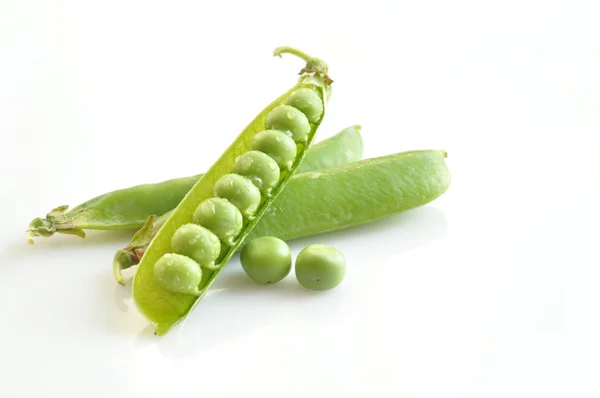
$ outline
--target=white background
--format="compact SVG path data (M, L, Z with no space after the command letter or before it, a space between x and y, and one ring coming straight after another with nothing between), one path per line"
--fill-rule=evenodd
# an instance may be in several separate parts
M600 205L600 8L596 1L507 0L503 1L252 1L61 1L3 0L0 4L0 198L2 210L0 280L0 397L61 396L100 397L195 396L212 397L600 397L599 243ZM184 325L163 338L156 338L130 302L130 290L112 282L111 255L128 242L131 233L91 233L86 240L64 235L26 245L24 232L30 220L61 204L75 205L95 195L123 187L205 171L259 110L294 84L302 62L292 57L272 58L272 49L281 45L292 45L327 60L335 83L327 119L320 130L319 140L353 124L362 124L366 158L412 149L446 149L453 180L449 192L428 206L364 227L291 243L294 254L310 243L326 243L342 249L348 260L348 274L337 290L316 294L299 289L292 272L281 284L261 289L244 279L237 257Z

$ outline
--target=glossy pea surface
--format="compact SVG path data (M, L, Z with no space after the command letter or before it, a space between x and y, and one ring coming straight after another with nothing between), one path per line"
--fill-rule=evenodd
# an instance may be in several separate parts
M200 203L193 214L193 218L194 222L208 229L223 241L230 243L238 235L242 228L243 224L243 218L239 209L226 199L213 197L205 200Z
M262 192L268 194L274 186L278 184L280 176L280 170L275 160L263 152L252 150L240 155L236 160L233 170L234 173L244 176L250 179L255 186Z
M280 167L287 169L293 164L297 154L297 149L296 144L292 138L281 130L265 130L256 135L252 143L252 149L262 152L273 158Z
M190 223L183 225L177 229L171 240L171 244L174 251L190 258L197 262L201 267L212 268L220 253L221 245L218 237L213 232L202 226Z
M266 128L269 129L279 130L290 133L295 142L303 142L311 129L308 119L304 113L295 107L288 105L281 105L276 107L267 115L266 122Z
M229 200L232 204L238 208L242 214L248 217L252 216L256 211L261 201L261 194L259 189L246 177L236 174L226 174L218 180L215 184L213 192L215 196Z
M167 253L157 260L154 266L154 278L159 287L167 291L172 293L189 294L194 295L198 294L198 287L202 278L202 272L199 264L190 258L181 254Z
M308 88L300 88L291 94L286 101L286 104L295 107L304 113L309 121L314 123L318 122L323 112L323 104L317 92Z
M346 262L344 255L338 250L330 246L319 244L314 244L308 246L298 254L295 265L295 272L297 280L303 287L313 290L326 290L331 289L339 285L345 276Z
M261 284L273 284L279 282L289 274L292 264L291 252L288 245L282 240L275 237L265 236L256 239L244 246L240 254L240 261L243 268L247 275L255 282Z

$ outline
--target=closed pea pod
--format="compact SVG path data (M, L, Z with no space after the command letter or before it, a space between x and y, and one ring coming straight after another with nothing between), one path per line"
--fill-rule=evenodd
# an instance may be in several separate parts
M264 153L273 158L280 167L284 169L289 169L293 163L297 152L296 144L293 139L283 132L278 130L265 130L265 131L258 133L255 137L252 144L253 149Z
M237 174L227 174L219 179L215 184L213 192L215 196L226 199L239 209L242 214L249 218L253 216L261 202L261 195L259 190L249 179Z
M262 192L267 195L270 195L272 188L276 186L279 181L280 175L280 170L275 160L263 152L252 150L240 155L236 160L233 172L249 178L252 183Z
M415 150L368 159L329 169L297 174L247 238L249 241L261 236L275 236L285 240L300 238L360 225L424 205L431 202L446 192L451 182L451 175L446 162L446 152L439 150Z
M29 243L34 244L33 237L50 237L57 233L85 237L85 230L114 230L142 228L150 216L161 216L173 210L186 194L203 175L199 174L192 176L172 179L151 184L144 184L116 190L97 196L70 208L66 205L57 207L46 214L45 218L36 218L32 220L27 231ZM345 164L362 159L363 148L359 125L350 126L328 138L311 146L297 172L302 172ZM118 271L115 276L121 282Z
M295 142L305 142L307 135L311 128L306 115L296 108L288 105L280 105L272 110L267 117L266 122L266 127L269 129L279 130L290 133Z
M237 158L252 150L251 145L256 134L268 128L265 123L268 115L275 108L283 104L291 92L303 87L314 87L325 102L329 95L331 81L327 76L327 66L324 62L289 47L276 48L275 54L292 53L304 59L307 63L298 82L295 86L264 109L238 136L211 167L190 190L161 226L142 257L133 281L133 295L136 306L145 317L156 326L156 333L162 335L188 314L214 281L230 258L241 245L242 241L255 226L260 219L298 169L316 135L316 131L323 118L324 113L319 122L311 126L305 141L299 143L297 155L292 167L284 173L280 174L279 181L271 188L270 195L264 197L253 219L243 221L240 232L233 235L229 232L220 234L226 238L214 270L205 270L197 295L177 295L159 285L155 274L157 261L172 250L170 241L177 228L195 220L219 236L216 230L220 224L211 214L210 207L203 204L212 199L225 199L212 197L215 184L221 177L233 171ZM242 217L238 209L229 202L236 210ZM214 222L206 223L212 218ZM277 169L277 164L271 159Z
M184 225L177 229L172 238L171 243L173 250L178 253L186 256L196 261L202 268L213 268L214 264L220 253L221 245L218 237L211 231L199 225L189 223Z

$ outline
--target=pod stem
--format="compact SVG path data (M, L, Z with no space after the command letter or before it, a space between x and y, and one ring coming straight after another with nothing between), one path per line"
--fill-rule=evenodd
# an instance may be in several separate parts
M117 251L113 259L113 274L116 281L123 286L127 283L127 279L123 276L122 271L140 263L140 261L156 232L154 228L157 224L157 217L153 215L148 217L143 227L136 232L128 246L123 249ZM160 226L165 221L160 221Z
M328 65L322 60L318 58L313 57L302 51L292 47L286 46L282 46L277 48L273 51L273 55L280 57L285 53L291 54L296 56L302 59L306 62L306 66L299 72L300 75L309 74L318 74L323 80L326 84L330 85L333 81L328 75Z
M67 214L68 206L64 205L54 209L46 215L46 218L36 218L30 223L27 231L28 235L27 240L29 244L34 244L34 237L38 236L45 237L49 237L57 233L70 234L85 238L85 233L82 229L75 226L72 217Z
M308 63L314 59L315 58L302 51L292 47L286 46L283 46L276 48L273 53L274 56L279 56L280 58L282 53L288 53L296 56L302 59Z
M120 285L125 286L128 280L123 276L122 271L131 267L135 265L139 264L142 256L146 249L130 248L132 247L117 251L113 259L113 274L115 279Z

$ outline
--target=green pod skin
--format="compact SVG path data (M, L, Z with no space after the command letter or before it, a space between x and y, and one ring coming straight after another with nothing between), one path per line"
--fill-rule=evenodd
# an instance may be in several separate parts
M317 144L311 147L309 151L311 156L307 156L298 170L298 174L308 172L338 167L358 161L362 159L363 149L363 143L359 126L354 126L320 143L321 144L328 140L328 145L321 145ZM340 150L332 151L333 148L337 148Z
M164 335L176 324L186 317L206 292L234 253L240 248L241 243L284 189L298 169L315 137L326 111L318 122L311 126L305 142L299 143L296 158L292 167L280 176L280 180L272 189L271 195L264 198L253 219L243 223L242 229L235 239L226 241L214 270L204 272L198 295L175 295L159 286L154 274L155 264L163 255L171 252L171 237L179 227L195 219L195 210L201 203L212 198L215 183L224 175L232 171L236 163L236 159L251 150L252 141L257 134L265 129L265 120L272 110L284 103L291 92L303 87L315 88L325 103L331 92L331 80L327 75L328 66L321 60L307 55L298 50L287 47L281 47L275 50L275 54L290 53L300 57L306 61L306 65L301 72L298 82L290 89L266 107L246 126L210 168L190 190L160 228L143 255L133 281L132 289L134 303L142 315L155 326L157 335ZM218 235L214 228L204 225ZM205 213L203 208L201 214Z
M269 196L272 189L278 184L280 177L280 170L275 160L263 152L252 150L240 155L236 160L233 168L233 172L248 178L263 194Z
M213 194L218 197L226 199L239 209L242 214L247 218L252 218L261 202L261 195L260 191L248 178L235 174L227 174L219 179L215 184Z
M416 150L368 159L324 170L299 174L291 179L284 192L280 195L246 238L244 244L264 236L273 236L286 241L326 233L368 223L430 203L446 192L450 185L451 175L445 160L446 152L438 150ZM115 261L126 266L137 263L160 226L169 215L155 219L150 219L128 246L115 254ZM120 279L120 283L125 283L125 279Z
M295 142L304 142L310 129L310 124L305 114L297 108L287 105L280 105L272 110L267 117L266 122L266 128L271 129L278 130L290 133Z
M252 149L258 151L263 152L275 160L279 167L288 170L291 166L295 158L297 149L296 144L293 139L283 132L278 130L266 130L257 134L252 144Z
M275 236L284 240L313 236L366 223L421 206L431 202L443 194L450 185L450 174L445 160L446 152L437 150L417 150L364 160L343 166L320 171L298 174L290 183L285 191L269 209L261 221L246 239L250 241L261 236Z
M138 228L142 227L150 216L159 216L169 212L175 208L191 188L204 174L168 180L159 183L139 185L114 191L98 196L70 209L66 205L57 207L47 214L45 218L36 218L30 223L28 231L29 235L28 240L31 245L34 237L51 237L56 233L67 234L85 237L85 230L116 230ZM363 145L359 125L349 127L309 148L305 158L298 169L298 173L332 167L360 160L363 154Z

